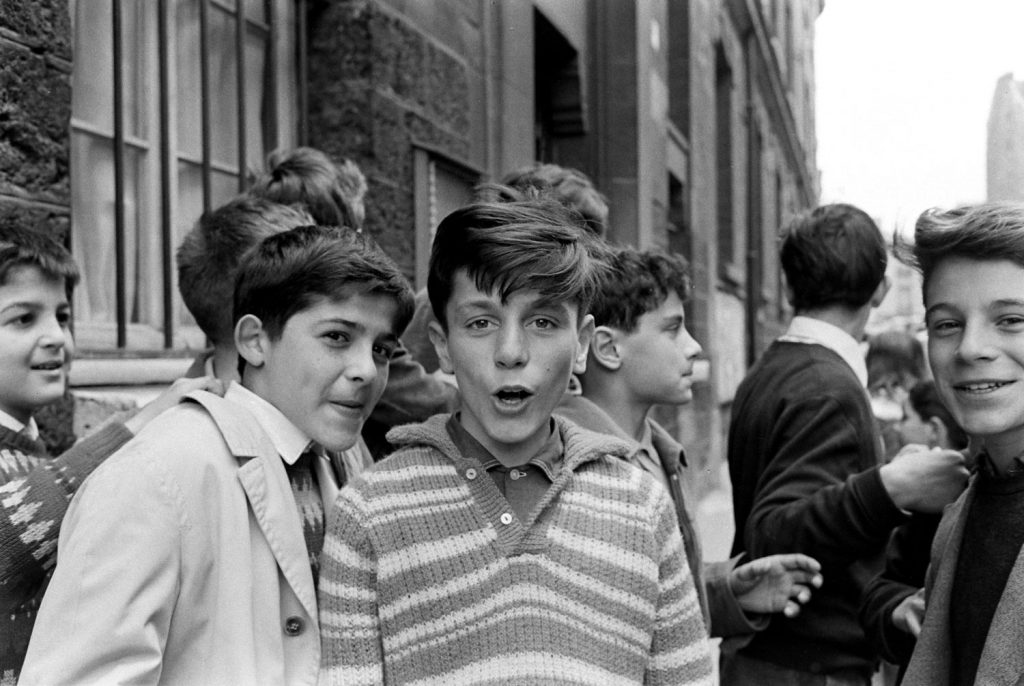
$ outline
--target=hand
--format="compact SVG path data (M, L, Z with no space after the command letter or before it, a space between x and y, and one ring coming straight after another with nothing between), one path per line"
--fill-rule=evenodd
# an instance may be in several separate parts
M812 588L820 588L823 581L820 571L821 565L813 558L800 554L778 554L757 559L737 567L730 574L729 585L743 611L762 613L782 612L787 617L793 618L799 614L801 605L809 601Z
M893 610L892 621L895 627L916 637L920 636L921 626L924 620L925 608L924 588L922 588L913 594L907 597Z
M890 462L881 468L880 473L884 487L897 507L904 510L928 513L940 513L944 506L954 501L965 488L968 476L965 458L959 451L937 448L930 449L921 445L907 445Z
M197 390L206 390L223 397L226 388L224 382L211 375L197 378L180 378L175 381L155 399L148 403L137 413L125 422L125 426L134 434L138 433L146 424L165 410L177 405L185 395Z

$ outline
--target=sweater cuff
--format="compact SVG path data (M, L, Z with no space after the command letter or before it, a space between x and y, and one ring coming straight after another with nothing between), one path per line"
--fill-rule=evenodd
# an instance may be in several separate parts
M850 477L849 484L863 506L863 510L870 526L876 530L883 531L888 535L894 527L906 522L909 516L897 507L885 488L880 473L880 465Z

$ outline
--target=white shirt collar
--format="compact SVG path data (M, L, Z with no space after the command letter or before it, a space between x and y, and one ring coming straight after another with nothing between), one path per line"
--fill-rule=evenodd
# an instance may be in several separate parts
M27 435L35 440L39 440L39 431L38 426L34 418L30 418L27 424L23 423L4 411L0 409L0 425L13 431L20 432L27 427Z
M795 316L791 322L786 333L778 339L779 341L821 345L831 350L841 357L854 372L862 386L866 388L868 379L866 362L859 343L855 339L842 329L819 319L803 316Z
M224 398L244 407L254 415L261 427L267 434L281 457L288 465L293 464L312 441L279 410L269 402L238 383L233 382L228 385Z

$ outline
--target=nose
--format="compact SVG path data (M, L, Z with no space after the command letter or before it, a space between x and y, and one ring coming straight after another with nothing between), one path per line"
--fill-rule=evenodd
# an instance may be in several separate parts
M529 358L525 337L521 327L510 325L501 328L497 337L495 353L495 362L497 366L504 368L513 368L525 365Z
M685 356L689 359L697 358L703 351L702 347L698 341L692 337L688 330L684 329L680 338L680 344Z
M39 338L39 346L50 349L60 349L66 347L70 347L71 335L66 323L61 320L56 316L46 317L40 321L41 328Z
M345 374L346 378L355 383L370 383L377 379L379 371L373 353L373 344L369 343L365 345L358 346L349 360L345 370Z
M956 352L958 359L965 361L992 359L996 354L995 349L992 343L990 327L983 324L966 321Z

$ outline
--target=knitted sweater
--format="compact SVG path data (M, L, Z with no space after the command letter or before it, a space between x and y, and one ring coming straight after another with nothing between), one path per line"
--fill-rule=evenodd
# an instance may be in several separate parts
M422 424L397 428L387 438L400 449L341 492L331 516L323 553L319 603L323 653L322 684L566 684L712 684L709 647L694 586L668 497L648 474L620 459L630 446L556 418L565 448L562 470L526 522L521 522L477 463L458 454L444 427L449 415L438 415Z
M55 561L59 528L72 496L87 476L105 459L131 438L132 434L122 423L109 423L55 459L51 459L42 443L0 426L0 606L6 613L0 628L0 684L15 683L24 659L37 610Z

